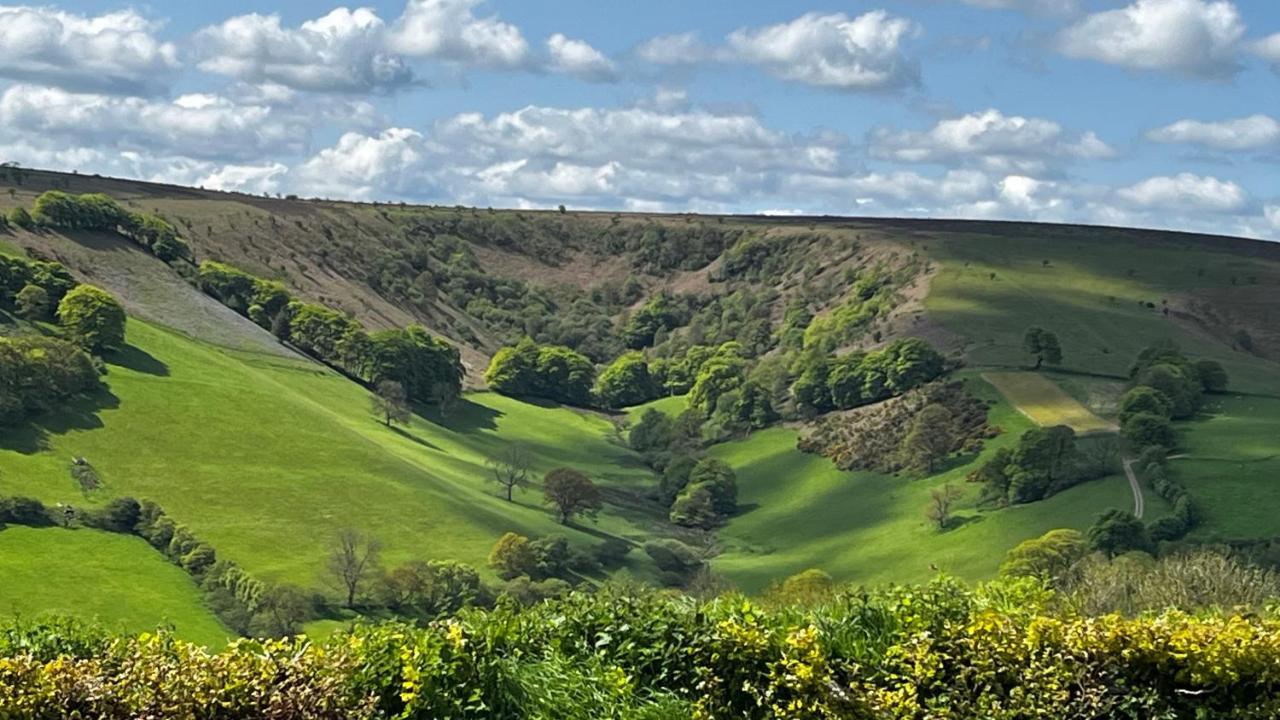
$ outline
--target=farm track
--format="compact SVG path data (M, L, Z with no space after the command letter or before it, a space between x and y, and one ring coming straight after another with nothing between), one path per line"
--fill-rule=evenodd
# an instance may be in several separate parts
M1144 514L1145 506L1143 494L1138 480L1132 468L1134 460L1126 457L1123 461L1123 467L1132 491L1134 500L1134 508L1133 513L1137 519L1142 519Z

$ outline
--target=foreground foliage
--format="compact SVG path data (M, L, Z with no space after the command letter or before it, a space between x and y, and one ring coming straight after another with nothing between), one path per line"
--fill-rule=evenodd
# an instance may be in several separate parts
M420 628L394 624L360 626L327 640L239 641L216 654L161 633L119 639L67 624L22 625L0 630L0 716L168 717L175 718L497 717L570 718L782 717L786 718L1273 717L1280 709L1274 668L1280 660L1280 622L1265 617L1170 612L1133 618L1111 615L1087 617L1056 609L1053 591L1034 579L1000 581L972 591L946 578L924 586L804 595L810 605L783 604L769 609L733 595L701 604L688 598L614 588L522 609L507 603L489 611L470 610Z

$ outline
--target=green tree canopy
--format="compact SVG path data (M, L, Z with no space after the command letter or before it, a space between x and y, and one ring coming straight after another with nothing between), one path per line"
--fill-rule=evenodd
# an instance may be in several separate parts
M57 312L59 321L70 337L87 349L96 353L123 348L125 340L126 313L118 301L105 291L93 286L85 284L78 286L67 293L59 303Z

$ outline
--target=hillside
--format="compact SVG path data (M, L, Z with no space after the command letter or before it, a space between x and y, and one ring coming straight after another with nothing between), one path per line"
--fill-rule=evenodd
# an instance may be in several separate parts
M1053 330L1062 345L1062 362L1041 375L1113 428L1134 357L1151 344L1170 339L1190 358L1218 361L1230 378L1229 393L1208 395L1197 417L1174 422L1181 454L1169 460L1169 473L1186 484L1203 514L1192 541L1280 536L1279 492L1268 480L1280 471L1276 424L1280 416L1280 245L1226 238L1120 229L986 222L688 216L425 207L266 198L112 179L10 169L0 175L0 210L30 206L45 189L106 193L131 210L158 214L177 228L198 261L215 260L282 283L298 298L340 310L374 330L418 323L460 348L469 390L449 412L421 403L403 426L378 421L367 384L313 358L193 286L194 264L162 261L112 232L8 227L0 235L9 252L60 261L79 279L117 296L130 314L125 349L104 354L106 392L0 433L0 493L95 509L126 496L154 502L195 536L264 582L330 594L325 567L336 535L348 527L379 539L386 568L414 560L458 561L478 569L485 584L499 581L487 562L492 546L507 531L537 539L561 535L574 553L600 556L563 575L591 583L622 576L659 584L672 579L643 548L650 541L676 539L695 549L715 577L752 593L811 566L852 582L920 581L940 570L977 581L992 576L1010 547L1056 528L1086 529L1103 510L1134 506L1121 466L1036 502L1006 507L981 502L982 487L965 478L1037 424L983 378L983 372L1029 368L1023 333L1033 324ZM673 318L639 334L648 361L680 361L692 347L737 344L753 379L770 393L783 418L709 437L705 455L725 461L737 475L737 509L708 530L675 524L655 495L661 476L651 456L628 447L627 432L651 406L676 417L687 404L682 392L619 412L502 395L484 388L483 373L495 351L527 335L542 344L563 344L604 367L627 349L639 320L666 302ZM789 399L793 363L815 352L839 360L904 339L921 337L948 358L948 373L987 407L991 436L921 474L872 469L839 470L828 458L796 449L809 420ZM116 613L109 602L81 609L134 630L168 616L185 636L205 642L220 632L188 577L156 556L144 583L158 586L152 604ZM542 503L543 474L564 465L582 471L600 487L599 516L561 525ZM492 461L514 444L529 450L531 483L507 502L493 478ZM933 492L949 484L958 488L955 525L941 532L924 517ZM132 540L85 560L105 577L121 573L130 552L150 550ZM0 532L0 548L34 546L64 529L25 531L15 526ZM68 473L72 457L88 459L103 488L84 492ZM1147 489L1147 522L1170 514L1175 505ZM0 610L30 612L32 597L0 594ZM46 576L50 596L81 581L64 571ZM320 631L351 616L331 608L312 627ZM26 331L6 310L9 332ZM33 553L24 571L45 564Z

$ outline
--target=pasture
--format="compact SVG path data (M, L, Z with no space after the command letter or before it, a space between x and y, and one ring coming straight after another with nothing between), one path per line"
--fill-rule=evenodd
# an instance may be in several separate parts
M85 529L40 528L9 526L0 531L0 615L17 615L30 618L46 614L64 614L101 622L104 626L131 634L170 626L179 637L219 648L231 635L202 603L201 593L190 578L139 538Z
M1043 375L1032 372L987 372L982 374L982 378L995 387L1008 402L1033 422L1042 427L1066 425L1080 435L1098 432L1113 432L1118 429L1116 425L1097 416L1056 384Z

